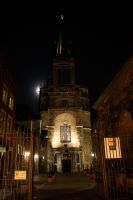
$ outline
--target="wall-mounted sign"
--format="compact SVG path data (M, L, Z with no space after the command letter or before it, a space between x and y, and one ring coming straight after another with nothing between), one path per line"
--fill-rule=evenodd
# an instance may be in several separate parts
M6 152L6 147L0 146L0 152L2 153Z
M26 180L26 171L15 171L14 176L14 180Z
M104 142L105 154L105 158L108 159L112 159L119 158L123 157L121 155L120 138L118 137L111 137L107 138L104 138Z

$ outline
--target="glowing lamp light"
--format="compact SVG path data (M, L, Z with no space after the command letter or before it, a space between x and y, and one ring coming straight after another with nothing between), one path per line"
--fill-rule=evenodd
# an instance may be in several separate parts
M31 152L24 152L25 159L27 157L29 157L30 153Z
M38 159L39 157L38 153L37 155L36 153L34 156L34 159Z
M93 153L91 153L91 156L94 157L96 155Z

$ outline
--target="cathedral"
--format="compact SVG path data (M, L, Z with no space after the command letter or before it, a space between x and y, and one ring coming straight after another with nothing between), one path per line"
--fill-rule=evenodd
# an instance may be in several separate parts
M39 105L40 109L41 127L41 135L43 136L41 142L40 150L43 156L44 163L46 171L49 171L53 166L57 173L69 173L80 172L90 168L92 164L92 154L91 131L91 123L89 105L89 96L87 87L76 84L76 66L75 62L74 57L71 56L71 53L66 41L64 40L63 35L64 16L61 14L60 23L59 36L56 45L56 54L53 58L52 71L52 81L43 85L40 89Z

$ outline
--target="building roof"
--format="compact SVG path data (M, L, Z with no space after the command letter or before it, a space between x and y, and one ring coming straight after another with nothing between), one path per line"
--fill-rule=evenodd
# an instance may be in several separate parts
M99 97L95 103L94 102L93 108L96 109L98 108L100 104L104 103L105 97L106 99L109 95L110 96L111 93L110 92L114 86L118 86L119 83L118 83L120 79L123 79L124 82L125 75L129 69L129 68L133 68L133 54L126 63L119 72L119 74L118 72L114 78L110 83L104 90Z

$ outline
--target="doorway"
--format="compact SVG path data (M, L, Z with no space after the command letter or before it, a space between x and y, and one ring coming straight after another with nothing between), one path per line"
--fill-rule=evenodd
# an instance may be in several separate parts
M62 162L63 173L71 173L71 159L63 159Z

